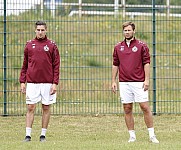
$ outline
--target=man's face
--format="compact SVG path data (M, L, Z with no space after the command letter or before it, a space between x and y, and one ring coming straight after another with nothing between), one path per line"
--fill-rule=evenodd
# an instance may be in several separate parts
M42 39L45 38L46 32L47 31L44 25L38 25L35 31L36 35L36 36L38 39Z
M125 27L123 31L124 37L128 40L132 39L134 35L135 31L134 32L131 25L129 25Z

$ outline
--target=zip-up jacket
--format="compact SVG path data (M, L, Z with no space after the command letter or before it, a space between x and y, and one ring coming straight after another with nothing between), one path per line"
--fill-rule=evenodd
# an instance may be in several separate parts
M130 43L129 46L127 45L126 40L123 41L119 43L114 47L113 58L113 65L119 67L119 81L122 82L141 82L145 80L145 76L144 67L145 64L150 63L150 58L149 49L146 44L141 41L134 38Z
M55 43L56 42L54 42L50 40L45 36L45 38L43 39L38 39L36 38L27 42L25 47L24 50L24 59L23 64L21 70L20 77L19 79L20 83L47 83L58 84L59 82L59 73L60 61L60 57L58 49Z

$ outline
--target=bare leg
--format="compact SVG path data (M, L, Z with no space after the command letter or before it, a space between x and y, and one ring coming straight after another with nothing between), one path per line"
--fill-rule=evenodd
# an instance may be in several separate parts
M156 137L154 132L153 123L153 119L151 110L149 106L149 103L147 102L142 102L144 103L140 103L140 106L143 112L144 116L144 120L149 132L150 141L153 143L154 143L158 144L159 142Z
M27 108L26 119L26 135L24 141L24 142L28 142L31 141L31 131L34 119L34 113L36 106L35 104L27 104Z
M34 113L36 106L35 104L27 104L27 108L26 121L26 127L32 128L32 126L34 119Z
M50 105L46 105L42 104L43 113L42 118L42 128L43 128L47 129L49 122L51 110L50 112Z
M125 116L126 127L127 126L130 137L128 141L130 143L131 142L135 142L136 138L136 137L134 129L134 119L132 111L133 107L133 104L131 103L127 104L123 104L124 108Z
M133 104L131 103L127 103L129 104L123 104L125 115L125 119L126 125L129 131L130 130L134 130L134 120L132 110Z
M153 122L152 113L150 109L149 104L148 102L141 102L143 103L139 103L141 109L142 109L144 116L144 120L147 127L148 128L153 128Z

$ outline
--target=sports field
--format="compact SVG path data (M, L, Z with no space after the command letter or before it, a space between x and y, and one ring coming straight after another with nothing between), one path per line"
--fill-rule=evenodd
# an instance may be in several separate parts
M153 144L149 142L148 137L148 133L145 125L143 121L143 115L135 115L135 128L137 136L137 141L134 143L128 143L127 141L129 137L124 121L124 117L116 115L107 115L105 116L52 116L47 133L47 142L41 143L39 142L39 138L41 127L41 116L35 116L32 134L32 141L28 143L22 142L24 138L25 134L25 116L17 117L0 117L0 128L1 126L0 135L0 150L65 150L180 150L181 148L180 135L181 137L181 116L173 115L168 115L154 116L154 121L155 129L157 137L160 141L160 144Z

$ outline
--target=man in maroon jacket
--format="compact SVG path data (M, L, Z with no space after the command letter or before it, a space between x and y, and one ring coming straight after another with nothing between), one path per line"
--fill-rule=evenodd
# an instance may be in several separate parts
M32 126L34 119L34 114L36 105L40 100L42 103L42 129L40 137L40 142L46 141L45 136L49 121L50 117L50 105L56 102L56 92L57 86L59 82L59 76L60 58L58 49L55 43L47 38L46 34L47 30L47 26L45 22L41 21L37 21L35 25L35 31L36 35L35 39L31 40L27 42L24 51L24 59L20 75L20 79L19 80L21 84L21 92L26 94L27 113L26 116L26 136L24 141L29 142L27 141L31 141L31 134Z
M132 22L125 22L122 26L123 32L125 39L114 47L113 57L112 76L112 89L115 94L116 90L117 90L116 77L119 71L119 86L121 101L123 104L123 106L125 114L125 120L128 130L130 137L128 142L135 142L136 138L134 128L133 105L134 102L138 102L142 111L143 111L144 116L144 120L149 132L150 141L154 143L159 143L159 142L156 138L154 131L153 124L153 120L151 110L149 106L148 97L149 80L150 74L150 58L149 49L146 44L139 40L138 40L134 37L135 31L135 24Z

